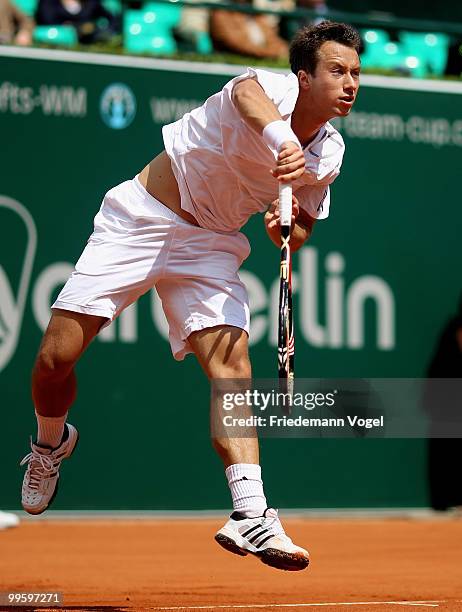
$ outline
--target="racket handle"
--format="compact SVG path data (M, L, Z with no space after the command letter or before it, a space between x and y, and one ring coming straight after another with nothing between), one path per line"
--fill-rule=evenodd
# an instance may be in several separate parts
M281 226L291 226L292 208L292 182L287 183L279 182L279 202L280 220Z

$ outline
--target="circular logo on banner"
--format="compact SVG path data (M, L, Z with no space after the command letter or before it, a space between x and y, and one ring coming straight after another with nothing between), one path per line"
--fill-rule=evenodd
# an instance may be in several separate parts
M136 99L131 89L126 85L122 83L114 83L105 88L100 99L100 110L101 116L105 124L113 129L123 129L129 126L132 122L136 113Z

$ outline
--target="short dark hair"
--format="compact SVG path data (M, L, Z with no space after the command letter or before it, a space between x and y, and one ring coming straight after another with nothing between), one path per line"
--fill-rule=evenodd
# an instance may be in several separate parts
M359 34L353 27L348 24L328 21L324 21L316 25L306 26L300 29L296 34L291 44L289 53L291 70L295 75L300 70L304 70L314 75L319 60L318 51L324 42L333 41L354 49L359 52L361 41Z

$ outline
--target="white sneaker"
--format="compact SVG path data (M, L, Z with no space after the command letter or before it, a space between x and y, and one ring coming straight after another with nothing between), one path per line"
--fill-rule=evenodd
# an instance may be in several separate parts
M309 553L304 549L293 544L292 540L286 535L278 516L277 510L268 507L262 516L255 518L248 518L235 510L225 525L215 534L215 540L225 549L238 555L245 556L250 553L260 558L262 562L278 569L293 571L305 569L309 563Z
M22 459L20 465L28 464L26 472L24 476L22 488L22 506L28 513L36 515L45 511L52 502L57 492L59 475L59 468L62 460L71 456L78 440L78 433L75 427L66 422L63 438L60 445L54 449L37 445L31 441L31 452Z
M0 511L0 530L1 530L17 526L19 523L19 519L15 514L7 512Z

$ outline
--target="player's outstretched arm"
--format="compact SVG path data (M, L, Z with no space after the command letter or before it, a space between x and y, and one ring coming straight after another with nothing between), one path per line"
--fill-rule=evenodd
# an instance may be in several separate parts
M290 243L291 249L294 253L308 240L311 235L315 220L307 214L304 210L299 208L298 200L293 195L292 214L292 221ZM280 217L279 212L279 200L275 200L270 206L264 217L265 228L269 237L274 244L279 248L281 243Z
M305 167L305 159L298 139L288 123L283 120L277 108L256 80L250 78L238 82L234 87L232 93L233 103L243 119L250 127L259 134L270 148L277 151L278 155L275 166L270 170L277 180L285 182L295 180L304 174Z

